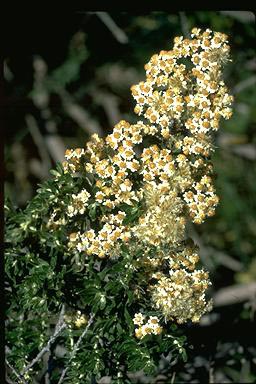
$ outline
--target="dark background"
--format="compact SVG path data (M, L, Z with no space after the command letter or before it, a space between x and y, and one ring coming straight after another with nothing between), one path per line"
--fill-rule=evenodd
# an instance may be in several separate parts
M130 93L130 86L144 79L144 65L154 53L172 48L172 41L175 36L187 34L194 26L208 28L228 34L230 40L232 61L225 70L225 80L235 98L233 117L228 121L223 121L216 137L216 152L213 159L215 170L217 174L216 187L221 200L215 216L202 225L191 227L191 235L200 246L202 263L209 270L213 284L211 291L215 304L212 313L204 317L199 326L185 327L185 331L195 348L190 350L188 364L176 366L175 382L256 382L255 316L256 304L255 290L256 268L255 252L256 248L256 110L255 106L256 96L255 16L248 11L154 12L139 14L128 12L80 12L67 14L50 14L23 18L15 14L5 30L8 42L5 47L4 72L5 114L7 126L5 145L5 195L10 198L17 207L23 207L35 195L38 183L49 178L49 169L54 167L56 162L64 160L64 149L83 146L91 133L96 132L104 136L121 119L136 122L136 116L133 112L134 102Z

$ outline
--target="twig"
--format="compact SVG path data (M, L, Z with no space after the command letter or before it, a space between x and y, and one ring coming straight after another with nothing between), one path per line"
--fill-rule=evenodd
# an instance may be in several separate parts
M5 360L6 364L17 378L23 383L26 384L26 382L24 378L23 379L23 375L18 373L15 369L9 362L6 358Z
M50 134L45 136L45 141L49 151L51 155L55 162L61 162L65 160L65 155L64 157L65 150L65 146L60 136L56 134Z
M61 325L64 321L65 309L65 304L63 304L61 308L61 311L60 312L58 321L56 325L56 329L61 326Z
M41 113L41 116L45 122L45 126L46 130L50 133L57 134L57 126L54 120L51 109L49 107L50 95L50 91L47 87L47 83L48 79L47 74L48 68L46 63L41 56L36 55L33 60L34 72L34 90L31 95L31 97L34 103L39 109Z
M233 94L236 94L246 89L246 88L254 86L256 83L256 75L254 75L242 81L235 85L232 91Z
M174 384L176 373L176 371L174 371L171 378L171 382L169 383Z
M49 372L46 372L45 379L45 384L50 384Z
M233 271L235 271L237 272L242 270L243 268L243 264L229 255L212 247L205 247L205 250L210 254L214 255L214 257L219 263Z
M79 346L87 332L92 323L94 318L94 314L90 314L90 317L87 325L85 329L74 346L74 347L71 353L66 367L62 372L61 376L58 382L58 384L61 384L63 381L69 366L68 366L71 361L74 357L76 353L79 348Z
M38 151L42 160L43 168L44 169L43 176L46 177L51 166L51 162L45 142L43 137L40 131L35 118L32 115L28 114L25 118L28 128L33 139L38 149Z
M215 383L214 378L213 367L210 367L209 372L209 383Z
M256 146L248 143L248 144L239 145L231 147L231 151L239 156L240 156L252 161L256 160Z
M36 107L38 107L41 111L47 109L49 103L49 99L50 97L49 92L46 86L46 81L48 68L46 63L43 59L43 58L38 55L35 55L33 59L34 77L33 91L31 95L31 99L32 99Z
M8 384L17 384L13 381L6 375L5 379Z
M193 225L190 225L188 229L190 235L193 241L199 246L200 250L200 256L204 265L211 271L214 270L214 264L212 260L209 256L209 254L204 244L203 243L201 238L196 231Z
M96 14L107 27L112 33L118 42L122 43L123 44L128 43L128 38L124 31L120 29L114 21L109 15L108 13L104 12L96 12Z
M193 226L192 226L188 229L190 230L190 234L192 238L199 247L200 249L200 255L202 260L206 267L210 270L214 270L214 264L213 259L217 260L217 262L223 265L231 270L236 272L241 271L243 267L241 262L238 261L233 258L229 255L212 247L204 245L202 239L195 230ZM213 255L213 257L210 256Z
M209 374L209 382L210 384L214 384L215 383L214 372L214 368L212 364L214 363L210 361Z
M251 282L253 283L241 284L234 285L224 288L220 289L214 296L213 298L215 307L218 306L222 306L235 304L252 299L256 294L256 282Z
M50 347L51 345L55 340L61 332L62 330L66 328L67 324L64 321L64 315L65 309L64 305L63 305L61 310L57 324L56 324L54 333L50 338L47 343L47 344L38 354L32 361L32 362L27 365L23 370L21 374L24 375L25 371L26 372L40 360L44 354L50 350Z
M248 23L255 22L255 16L253 12L249 11L219 11L220 14L234 18L238 20L243 23Z
M60 89L56 90L61 98L63 105L63 107L68 115L83 129L88 133L91 134L97 133L101 136L103 135L103 131L98 123L98 122L91 118L87 112L80 105L76 103L72 97L66 90Z
M5 348L5 352L6 354L10 354L11 352L11 350L6 344Z
M51 338L49 340L47 344L38 354L32 361L32 362L23 369L22 374L23 374L29 370L34 364L38 362L45 353L49 351L50 347L50 346L55 340L62 330L66 328L66 323L63 323L55 332Z
M99 89L95 88L90 92L96 103L102 105L108 117L109 121L111 125L115 125L121 118L118 106L118 98L110 93L103 92Z
M180 19L182 32L185 37L188 38L189 38L189 25L188 20L186 16L185 12L179 12Z
M18 192L16 194L16 201L17 205L26 203L32 197L32 193L30 184L28 180L29 173L25 156L24 146L20 142L16 141L11 146L11 152L13 161L14 177L15 188Z
M13 80L14 76L10 69L8 65L7 60L4 60L4 64L3 69L4 77L6 81L11 82Z

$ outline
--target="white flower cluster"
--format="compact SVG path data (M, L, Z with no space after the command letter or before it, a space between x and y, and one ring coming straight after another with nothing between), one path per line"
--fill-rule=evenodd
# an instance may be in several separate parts
M72 217L78 214L84 214L87 206L88 206L88 201L91 195L90 194L87 190L83 189L81 192L76 195L77 194L72 194L72 200L70 204L68 205L67 210L67 215L70 217Z
M208 29L204 31L194 27L190 40L179 36L174 39L173 49L155 54L145 66L146 80L131 87L132 94L136 101L135 112L147 120L147 124L139 120L135 125L122 120L114 127L113 132L104 139L94 133L84 149L67 150L64 171L88 176L92 183L91 194L85 190L74 196L66 211L69 217L84 213L88 205L93 204L97 207L99 213L96 224L90 222L85 232L78 231L70 234L69 247L88 256L94 255L100 258L115 257L123 241L132 252L134 244L141 246L144 251L143 255L136 261L136 268L142 268L149 283L148 289L150 293L152 306L164 314L166 319L182 323L189 320L196 321L211 307L205 298L205 292L210 283L207 273L203 270L196 270L195 266L199 258L194 246L188 243L185 225L190 221L200 225L208 217L213 215L219 200L215 193L212 177L212 166L209 161L211 154L214 150L212 136L218 130L221 117L228 119L233 115L230 106L233 100L222 78L224 65L229 59L229 47L226 35ZM134 324L139 326L135 331L136 337L141 338L148 334L160 334L162 330L157 317L151 317L145 324L143 315L139 313L134 316ZM131 210L141 213L140 217L128 221Z
M158 309L160 309L168 320L175 320L179 323L183 323L189 320L195 322L199 321L203 313L211 309L211 302L206 303L205 292L209 285L208 273L202 270L194 270L192 273L188 272L184 269L179 269L175 270L171 269L168 277L160 272L153 274L156 279L158 279L158 283L154 287L152 291L152 299Z
M158 317L154 316L150 316L147 322L145 323L144 324L145 318L146 317L141 314L143 313L136 313L133 320L134 324L138 326L139 327L135 329L135 336L140 339L146 336L147 335L157 335L161 334L163 329L162 328L159 324L159 320Z
M95 230L91 229L83 233L78 232L70 234L69 243L70 247L77 249L78 252L83 252L89 255L94 254L98 256L99 258L103 258L113 250L116 245L118 240L126 242L130 239L130 233L127 229L122 223L125 217L125 212L120 211L115 215L111 215L113 214L103 216L101 220L104 223L101 229L97 233Z

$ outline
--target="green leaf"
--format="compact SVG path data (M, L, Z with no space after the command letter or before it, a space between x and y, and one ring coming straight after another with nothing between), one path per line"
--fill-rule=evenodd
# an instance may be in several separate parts
M98 204L96 203L92 203L94 204L90 204L88 207L88 214L91 220L94 221L96 220L96 216L97 208Z

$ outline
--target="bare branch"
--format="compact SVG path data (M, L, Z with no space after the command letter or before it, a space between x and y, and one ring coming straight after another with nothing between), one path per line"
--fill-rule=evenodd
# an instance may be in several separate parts
M251 299L255 296L256 296L256 282L251 282L253 283L244 284L240 284L234 285L220 289L214 296L213 298L215 307L220 306L230 305L240 303L244 301L247 301Z
M211 367L210 366L209 373L209 383L215 383L214 378L213 368Z
M13 381L6 375L5 379L8 384L17 384Z
M46 177L48 176L48 170L50 169L51 165L51 161L46 144L37 124L36 120L32 115L28 114L25 118L28 128L33 139L38 149L38 151L42 160L43 170L43 176Z
M191 225L188 227L189 233L194 242L199 246L200 250L200 256L204 265L207 269L211 271L214 270L214 263L210 256L209 257L209 253L206 248L206 247L203 243L202 239L198 234L195 229L193 225Z
M252 144L248 143L248 144L233 146L231 149L233 153L237 154L237 155L253 161L256 160L256 146Z
M92 323L94 318L94 314L90 314L90 317L87 325L82 334L81 334L72 351L66 367L63 371L61 376L58 382L58 384L60 384L62 383L64 379L69 366L69 364L74 357L76 353L79 348L79 346L81 343L84 337L88 331L88 330Z
M61 98L63 105L63 107L68 115L83 129L88 133L91 134L97 133L101 136L103 135L103 131L98 122L91 117L89 115L87 111L78 104L77 104L73 98L67 91L62 89L58 89L57 91L58 93Z
M210 254L214 256L212 257L217 260L220 264L228 268L233 271L235 271L237 272L242 270L243 268L243 264L239 261L235 259L229 255L212 247L205 247L206 251Z
M65 147L64 143L62 139L59 135L55 134L45 135L45 141L49 151L51 155L55 162L61 162L65 160L65 156L64 155L65 151Z
M246 88L253 87L256 83L256 75L254 75L242 81L235 85L232 91L233 94L237 94L238 93L245 90Z
M3 71L4 77L6 81L11 82L14 78L14 76L8 65L8 64L7 60L4 60Z
M110 124L113 125L117 124L117 122L121 120L121 117L120 112L118 106L118 97L115 96L109 93L101 91L101 90L95 87L95 88L90 91L91 94L95 101L95 103L102 105L108 117Z
M190 234L192 238L199 247L200 249L200 255L203 262L206 267L210 270L214 270L214 260L216 260L219 264L223 265L233 271L241 271L243 267L242 263L229 255L223 252L218 250L213 247L207 246L203 243L202 239L195 230L193 226L191 226L190 229Z
M253 12L249 11L235 11L229 10L231 11L219 11L220 14L234 18L243 23L248 23L255 22L255 16Z
M49 351L51 345L55 340L61 332L62 330L66 328L67 325L64 322L55 332L51 338L49 340L47 344L38 354L32 361L32 362L23 369L22 374L23 374L26 372L40 360L45 353Z
M190 37L190 33L189 32L190 28L189 27L189 23L186 15L185 12L179 12L180 19L182 32L185 37L188 38Z
M96 14L107 27L111 32L118 42L122 43L123 44L128 43L128 38L124 31L120 29L108 13L104 12L96 12Z
M12 372L17 378L18 379L24 384L26 384L26 382L24 378L23 379L23 375L18 373L15 369L9 362L6 358L5 360L6 364Z
M173 384L175 380L176 372L177 371L174 371L171 378L171 384Z
M38 354L32 361L32 362L27 365L23 370L21 374L24 375L24 373L28 371L31 368L41 359L44 354L50 350L50 347L51 345L59 335L62 331L64 329L68 326L67 325L64 321L64 317L65 309L64 305L63 305L61 310L57 324L56 324L54 333L50 338L47 343L47 344Z
M47 372L45 376L45 384L50 384L50 382L49 373Z

